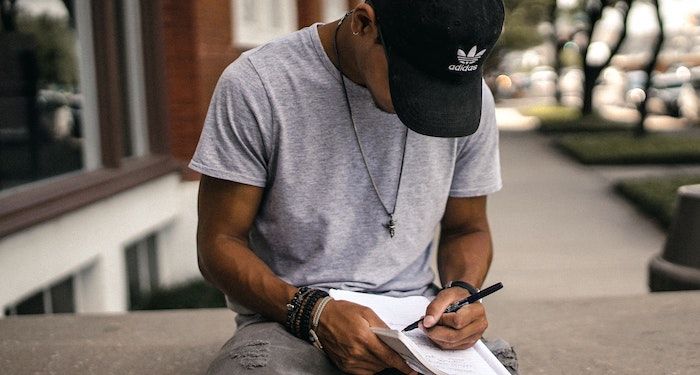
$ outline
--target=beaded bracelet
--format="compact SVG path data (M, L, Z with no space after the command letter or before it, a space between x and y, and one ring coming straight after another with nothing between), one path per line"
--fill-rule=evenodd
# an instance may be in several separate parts
M294 333L293 331L294 318L300 307L304 295L310 291L310 288L306 287L300 287L293 297L290 302L286 305L287 309L287 315L285 323L285 327L290 333Z
M321 298L328 297L328 293L322 290L316 289L311 289L307 287L302 287L297 292L292 299L287 305L287 318L285 322L285 328L292 334L297 337L312 343L312 337L310 333L312 324L312 316L316 305Z
M311 327L313 310L319 300L324 297L328 295L326 292L319 290L314 290L314 292L308 296L307 300L302 308L298 334L301 338L309 342L311 342L309 334Z

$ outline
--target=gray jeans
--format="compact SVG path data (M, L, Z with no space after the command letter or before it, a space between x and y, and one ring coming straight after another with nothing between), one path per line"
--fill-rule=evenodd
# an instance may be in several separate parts
M267 375L278 374L292 375L299 374L343 374L329 359L323 352L312 345L288 333L282 325L272 322L260 322L244 325L239 328L235 334L222 348L208 369L207 374L263 374ZM512 348L502 340L490 341L484 340L486 344L513 374L517 374L517 359ZM386 371L381 374L390 374L395 372Z

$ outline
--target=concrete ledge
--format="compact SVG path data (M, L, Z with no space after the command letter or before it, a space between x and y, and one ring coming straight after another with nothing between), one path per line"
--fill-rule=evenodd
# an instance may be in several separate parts
M503 337L514 346L520 358L521 374L700 374L700 291L688 292L665 292L626 297L613 297L527 303L502 301L496 298L487 303L490 325L486 335Z
M487 337L501 337L515 346L519 356L522 374L700 374L700 326L697 321L700 310L700 291L659 293L628 297L535 302L501 300L495 295L487 304L490 321ZM202 374L219 348L234 332L233 314L225 309L214 310L142 312L118 315L84 316L77 315L23 317L0 320L0 369L7 374L32 373L81 374L87 373L150 374Z
M65 315L22 317L0 320L0 373L9 374L196 374L203 373L223 343L233 335L235 325L233 312L223 309L209 310L181 310L150 312L139 312L117 315Z

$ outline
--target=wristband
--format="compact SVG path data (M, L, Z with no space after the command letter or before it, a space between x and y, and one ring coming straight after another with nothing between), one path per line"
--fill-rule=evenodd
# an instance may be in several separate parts
M309 339L316 348L323 351L323 347L315 331L317 329L320 319L321 314L327 305L333 298L329 296L326 296L318 302L315 312L314 312L310 330L309 331Z
M468 291L470 295L471 295L475 294L479 292L479 289L467 282L459 280L455 280L447 283L443 288L443 290L446 289L453 287L459 287L464 289Z

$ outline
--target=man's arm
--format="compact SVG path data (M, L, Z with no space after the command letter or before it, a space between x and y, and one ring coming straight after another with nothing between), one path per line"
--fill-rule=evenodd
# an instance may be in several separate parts
M198 209L199 219L197 235L198 263L204 277L227 295L234 296L238 302L272 320L284 324L286 319L286 306L298 289L282 280L248 248L248 233L254 221L262 199L263 189L256 187L218 179L203 175L200 184ZM373 311L363 306L344 301L331 301L323 311L317 332L324 349L334 363L343 371L349 373L375 373L387 367L395 367L406 373L412 372L402 358L377 338L369 327L387 327Z
M477 287L481 287L489 268L492 258L492 245L486 210L486 196L469 198L449 198L441 224L442 229L440 243L438 249L438 270L442 285L450 281L459 280L465 281ZM470 347L479 339L488 325L483 306L479 303L467 305L455 313L443 314L444 309L452 303L468 296L468 291L456 287L442 290L428 307L424 321L429 337L441 347L447 349L458 349Z
M286 320L286 303L291 300L297 288L284 282L248 248L248 233L258 211L263 192L262 188L222 180L202 175L199 189L198 206L199 219L197 233L198 264L203 276L210 282L229 296L234 296L238 302L272 320L282 323Z
M450 281L461 280L480 288L485 278L492 260L492 247L491 236L486 211L486 196L470 198L449 198L446 207L441 224L441 236L438 251L438 268L440 279L443 285Z

